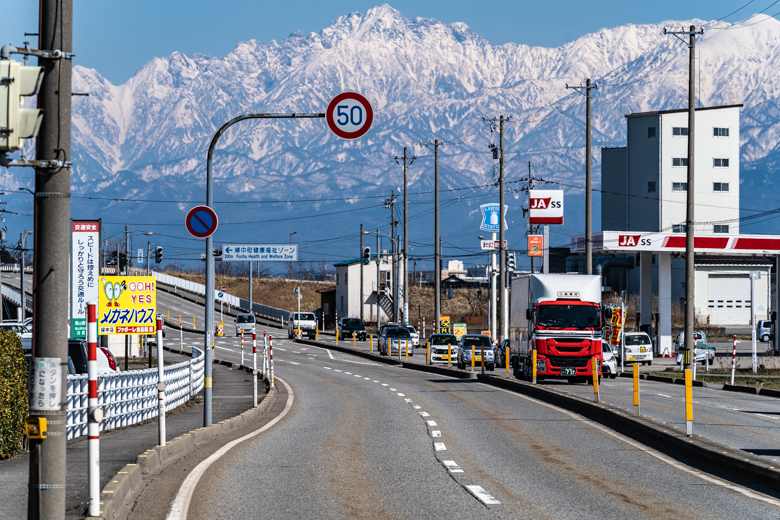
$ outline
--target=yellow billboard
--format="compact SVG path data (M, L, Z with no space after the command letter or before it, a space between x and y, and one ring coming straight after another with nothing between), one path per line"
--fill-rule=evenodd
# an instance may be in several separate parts
M101 276L98 290L99 296L97 318L99 335L126 334L138 334L147 335L156 333L156 278L144 276Z

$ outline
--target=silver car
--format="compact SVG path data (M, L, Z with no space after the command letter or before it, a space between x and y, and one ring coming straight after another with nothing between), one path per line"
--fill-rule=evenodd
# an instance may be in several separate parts
M383 327L378 340L378 347L381 355L407 355L412 356L414 352L414 347L410 332L405 327L397 326Z
M235 330L237 338L240 334L250 335L256 333L256 324L255 315L252 313L240 313L236 315L235 322Z
M411 326L406 326L410 333L413 343L414 347L419 347L419 334L415 327Z
M462 369L472 364L472 349L474 354L474 367L481 367L483 358L482 354L484 351L484 363L486 369L492 371L495 367L495 361L493 345L489 337L485 335L467 335L463 335L459 343L457 357L458 367Z

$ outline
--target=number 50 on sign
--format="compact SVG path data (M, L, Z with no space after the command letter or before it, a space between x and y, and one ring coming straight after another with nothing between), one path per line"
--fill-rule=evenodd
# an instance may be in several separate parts
M326 111L326 118L329 128L339 137L346 139L353 139L358 138L365 134L369 129L373 120L373 112L370 104L367 99L358 93L350 92L346 92L338 95L330 102Z

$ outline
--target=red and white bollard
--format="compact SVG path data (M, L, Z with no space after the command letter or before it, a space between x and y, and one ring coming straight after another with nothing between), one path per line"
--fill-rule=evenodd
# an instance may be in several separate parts
M99 436L100 424L103 414L102 409L98 407L97 364L96 358L97 342L97 302L87 302L88 321L87 328L88 352L88 472L89 496L88 517L100 517L100 473Z
M733 353L732 357L731 378L730 383L733 387L734 383L736 364L736 335L734 335L733 340Z
M242 329L241 334L241 365L243 368L244 364L244 333Z
M269 335L269 365L270 383L270 387L273 388L274 386L274 373L273 350L273 337Z
M253 332L252 345L253 343L253 399L254 407L257 407L258 403L257 378L258 378L257 362L256 349L256 333Z
M157 314L157 351L158 373L158 443L161 447L166 445L165 403L165 391L166 385L164 381L163 343L162 328L162 314Z

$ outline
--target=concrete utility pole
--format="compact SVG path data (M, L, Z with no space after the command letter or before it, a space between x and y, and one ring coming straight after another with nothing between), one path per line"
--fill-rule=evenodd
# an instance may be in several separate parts
M125 231L126 253L126 270L125 275L130 275L131 257L131 246L130 239L129 226L125 226Z
M441 258L440 239L439 216L439 166L438 151L440 143L438 140L434 140L435 182L434 181L435 199L435 228L434 232L435 236L434 246L435 250L434 260L435 264L434 274L435 278L434 282L435 294L434 325L434 332L439 334L440 330L441 300Z
M591 84L591 79L588 78L585 85L573 86L566 85L566 89L571 88L578 91L585 90L586 104L586 186L585 245L586 267L586 274L592 275L592 199L591 154L591 89L598 89L597 83Z
M394 299L395 303L394 308L394 322L400 324L400 314L399 316L400 307L398 303L400 298L400 285L399 281L401 276L401 268L399 255L398 251L399 247L400 235L395 235L395 247L396 251L395 256L394 267L395 271L393 275L396 281L394 285Z
M403 291L401 297L404 303L404 325L408 325L408 260L409 256L408 235L408 199L407 195L408 189L408 168L415 160L417 156L412 156L410 161L407 152L407 148L403 147L403 184L404 182L403 195L404 199L403 214L404 241L403 246ZM395 159L398 164L398 158L396 155Z
M689 370L691 363L696 363L692 356L695 343L694 338L694 253L695 220L694 203L694 173L695 143L695 36L703 33L703 29L696 31L695 25L691 25L688 31L679 31L675 32L664 30L664 34L672 34L685 43L687 43L677 35L684 35L689 37L687 44L689 48L688 143L687 188L686 221L685 291L684 347L690 355L684 356L684 368Z
M68 285L70 221L70 193L71 127L72 64L70 59L72 51L72 0L40 0L39 47L45 50L57 50L67 54L54 57L39 57L39 66L44 67L44 77L36 105L45 111L36 146L37 159L67 162L61 168L36 168L35 173L33 323L32 358L56 358L59 365L55 382L59 385L59 402L55 410L43 409L34 402L30 402L30 417L46 417L48 431L46 440L31 440L28 497L28 519L60 520L65 518L66 454L67 345L68 331Z
M500 346L505 339L508 339L508 296L506 260L507 252L504 245L505 241L505 231L504 224L506 216L505 213L505 185L504 126L506 119L503 115L499 115L499 189L500 191L499 204L499 286L501 290L500 303L501 301L501 322L499 344Z
M20 285L21 289L20 293L21 297L21 305L20 310L21 321L26 320L26 301L25 278L26 261L25 257L26 243L26 237L32 233L25 230L20 236L19 249L20 247Z
M363 225L361 222L360 227L360 251L358 256L359 260L360 278L360 294L359 298L360 304L360 318L364 323L364 268L363 253L364 249L363 240L364 233L363 232Z
M376 232L377 239L376 250L376 314L376 320L377 334L379 333L380 321L381 323L380 314L380 276L381 271L380 267L381 251L380 246L381 248L379 229L377 229Z
M151 271L151 260L150 251L151 243L149 240L147 243L147 270L146 275L150 277Z
M396 269L398 250L397 243L393 243L393 239L396 235L396 227L399 222L395 219L394 206L397 200L393 192L391 192L390 198L385 200L384 203L385 207L390 209L391 217L391 231L390 235L391 241L391 247L393 247L393 253L391 256L391 271L393 279L394 294L393 303L393 321L398 322L398 292L397 290L399 282L397 275Z

